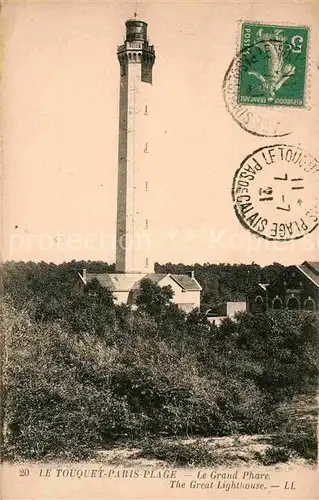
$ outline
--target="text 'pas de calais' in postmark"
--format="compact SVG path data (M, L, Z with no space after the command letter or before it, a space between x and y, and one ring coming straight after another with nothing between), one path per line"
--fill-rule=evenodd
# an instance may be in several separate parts
M308 27L298 26L286 26L247 22L241 22L240 27L240 35L238 33L237 52L226 72L223 82L223 94L226 107L231 116L240 127L251 134L263 137L281 137L292 133L296 124L308 109L308 91L307 60L309 56L309 49L310 33Z
M278 144L260 148L245 158L236 172L233 181L232 194L235 212L241 224L255 234L268 240L283 241L298 239L310 233L318 226L319 218L318 212L319 204L319 163L315 158L298 147L282 144Z
M241 33L241 60L238 91L238 102L248 104L274 106L304 106L308 39L308 27L275 26L249 23L243 23Z

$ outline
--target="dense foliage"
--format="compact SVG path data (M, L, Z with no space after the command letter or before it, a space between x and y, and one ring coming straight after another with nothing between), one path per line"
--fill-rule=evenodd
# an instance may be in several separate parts
M7 457L34 459L63 457L86 458L95 450L123 439L161 438L167 436L219 436L231 434L273 432L289 424L280 408L282 404L300 393L315 393L318 370L318 318L315 314L290 311L259 315L240 314L236 321L227 320L218 328L210 324L204 314L197 310L187 315L170 302L171 292L169 288L162 289L146 279L142 282L136 310L114 304L112 295L95 280L86 287L82 295L73 289L74 272L82 267L89 269L88 263L72 263L70 267L28 263L25 269L22 264L7 264L5 278L7 295L3 305L3 325L5 334L4 367L5 448Z
M42 262L38 263L30 262L7 262L1 266L1 272L5 289L11 296L18 307L25 305L28 301L37 302L40 312L44 308L59 307L72 292L72 288L78 272L85 268L91 273L114 272L114 266L102 262L82 261L73 261L68 263L58 264ZM256 264L208 264L190 266L169 263L164 265L156 264L155 271L159 273L184 273L193 270L203 289L201 302L203 310L214 307L227 300L245 300L255 288L258 283L267 283L274 279L282 271L283 265L275 264L263 267Z

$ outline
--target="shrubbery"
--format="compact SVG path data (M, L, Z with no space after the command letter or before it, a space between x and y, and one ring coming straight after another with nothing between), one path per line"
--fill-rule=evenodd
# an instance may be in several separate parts
M68 296L64 306L52 318L30 315L26 309L16 310L9 298L3 305L4 328L6 333L4 382L5 410L5 448L7 457L33 459L64 457L81 459L91 456L94 451L118 440L186 436L218 436L242 433L282 432L284 442L274 443L279 449L287 446L285 416L277 411L278 401L284 401L303 391L314 392L316 387L318 350L317 317L313 314L290 313L285 316L240 314L237 321L226 320L217 330L198 310L187 316L170 304L168 292L148 283L143 284L152 291L140 296L138 309L133 311L124 306L115 306L109 293L94 282L82 296ZM176 454L176 463L196 462L200 455L203 463L213 463L214 458L198 447L178 450L173 448L166 453ZM312 457L313 443L309 437L290 439L290 448L307 457ZM161 455L157 445L156 450L144 449L143 453Z
M192 466L210 467L218 465L220 459L214 451L210 450L205 442L202 442L199 438L195 442L188 444L181 442L177 443L169 442L162 440L148 440L141 443L141 450L137 457L162 460L167 462L174 466L183 466L187 465Z
M272 444L276 447L287 450L291 454L296 454L310 461L315 462L317 459L318 450L317 429L317 422L298 422L295 417L293 420L289 420L284 424L283 424L279 434L273 435Z

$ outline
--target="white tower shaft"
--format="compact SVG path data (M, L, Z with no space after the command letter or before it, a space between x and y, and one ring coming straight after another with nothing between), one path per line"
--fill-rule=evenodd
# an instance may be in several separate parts
M152 87L152 69L155 59L154 48L148 44L146 31L147 25L143 21L132 20L126 22L126 39L123 45L118 48L118 56L121 68L118 165L117 227L116 254L116 271L124 273L146 273L153 272L154 268L150 231L150 183L149 176L151 169L150 161L151 153L151 145L149 139L149 115L151 107L150 98Z

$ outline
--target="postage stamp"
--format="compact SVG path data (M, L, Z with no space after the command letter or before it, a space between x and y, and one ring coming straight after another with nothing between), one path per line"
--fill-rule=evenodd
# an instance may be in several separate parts
M270 25L244 22L241 29L241 59L238 89L238 102L262 106L291 106L300 107L304 106L308 40L308 27Z
M319 220L318 211L319 191L318 187L319 169L319 163L313 156L304 151L299 147L283 144L276 144L258 149L244 159L234 177L232 191L235 212L241 224L255 234L268 240L283 241L298 239L312 232L318 225Z
M310 87L307 62L310 56L311 33L309 28L305 26L289 25L285 26L238 21L237 40L237 51L225 74L222 87L224 100L226 108L236 123L247 132L260 137L282 137L291 134L309 108L309 97Z

